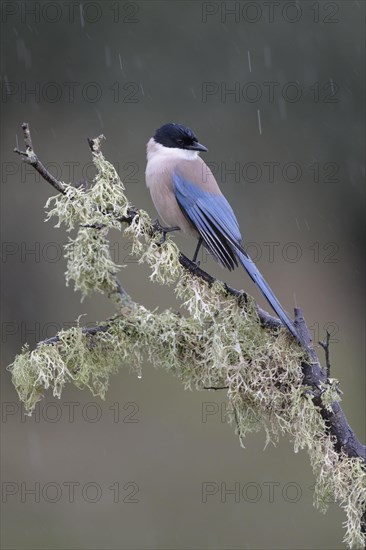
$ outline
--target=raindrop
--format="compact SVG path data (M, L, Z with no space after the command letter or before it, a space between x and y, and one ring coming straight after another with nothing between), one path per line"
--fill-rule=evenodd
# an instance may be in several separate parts
M109 46L107 45L106 44L104 48L105 52L106 66L109 67L111 66L111 51Z
M23 39L24 38L20 38L16 40L16 44L17 52L18 59L24 61L25 65L27 69L31 68L32 63L31 58L31 53L29 48L27 48Z
M334 81L332 77L329 78L329 79L331 91L334 96Z
M97 114L97 116L99 120L100 125L103 130L104 127L103 120L101 115L99 111L96 109L94 109L96 114Z
M83 7L81 2L79 5L80 15L81 28L82 26L83 28L85 24L83 14Z
M125 74L122 63L121 55L119 52L118 54L120 65L121 71L124 76L125 76Z
M248 62L249 70L250 74L252 72L251 63L250 51L248 50L247 54L248 56Z
M260 111L258 108L257 113L258 120L259 132L261 136L262 134L262 129L261 120Z

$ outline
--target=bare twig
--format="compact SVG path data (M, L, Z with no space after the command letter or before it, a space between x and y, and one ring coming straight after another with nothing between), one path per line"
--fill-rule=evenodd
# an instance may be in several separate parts
M20 155L23 161L33 166L36 171L49 183L60 193L65 194L65 191L63 183L55 178L45 167L34 152L33 147L30 131L28 123L23 123L22 125L24 141L26 145L26 151L22 151L18 148L14 148L14 152Z
M330 377L330 371L331 367L330 360L330 334L328 330L326 332L326 340L324 341L320 341L318 342L320 346L324 349L325 353L326 369L327 375L327 379L331 378Z

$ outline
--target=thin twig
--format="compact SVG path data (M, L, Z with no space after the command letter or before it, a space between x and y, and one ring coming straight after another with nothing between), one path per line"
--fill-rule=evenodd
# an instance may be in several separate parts
M330 361L330 334L328 330L326 330L326 340L324 341L320 341L318 342L320 346L324 349L325 355L326 366L327 378L329 381L330 375L331 366Z
M16 147L14 148L14 152L20 155L23 161L33 166L38 173L60 193L65 194L65 189L63 183L55 178L45 167L34 152L33 147L30 131L28 123L23 123L22 125L24 141L26 145L26 151L22 151Z

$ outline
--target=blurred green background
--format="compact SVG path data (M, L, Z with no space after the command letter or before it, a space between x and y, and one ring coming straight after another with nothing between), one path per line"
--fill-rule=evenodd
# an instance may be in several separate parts
M295 455L288 439L264 451L265 433L248 436L244 450L225 419L225 392L186 392L176 379L145 364L141 381L125 364L113 379L105 403L69 386L59 402L47 394L33 418L23 418L7 367L26 341L31 345L71 324L82 312L84 324L106 318L114 312L106 297L92 296L80 304L80 296L65 286L61 247L67 238L65 231L44 223L44 202L56 192L11 152L17 143L22 148L21 122L29 121L37 154L56 176L74 182L93 175L86 138L105 133L104 153L117 167L132 203L156 216L144 179L146 142L157 127L169 120L191 126L209 150L204 159L212 164L223 191L236 211L247 247L287 310L301 305L317 340L324 337L325 327L332 331L332 376L340 379L346 416L360 439L365 441L364 256L364 32L365 6L363 1L311 2L118 2L100 2L2 2L2 207L2 547L7 549L248 548L343 548L342 511L332 502L325 517L312 507L313 475L305 452ZM148 270L128 257L129 244L117 231L111 238L116 261L127 265L120 273L122 283L135 300L150 308L179 307L171 290L148 282ZM204 256L204 268L238 288L244 288L265 305L243 270L227 273ZM195 243L173 236L188 255L193 253ZM203 499L204 482L213 494Z

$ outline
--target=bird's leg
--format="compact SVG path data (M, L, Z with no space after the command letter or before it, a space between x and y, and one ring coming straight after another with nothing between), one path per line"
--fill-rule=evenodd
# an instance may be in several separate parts
M194 255L192 259L192 262L199 266L199 262L196 261L198 256L199 251L203 242L203 238L201 237L199 237L196 249Z
M152 224L155 230L158 231L162 232L162 236L160 240L155 243L158 245L162 245L166 240L166 235L171 232L180 230L180 226L165 227L161 225L158 219L155 219Z

